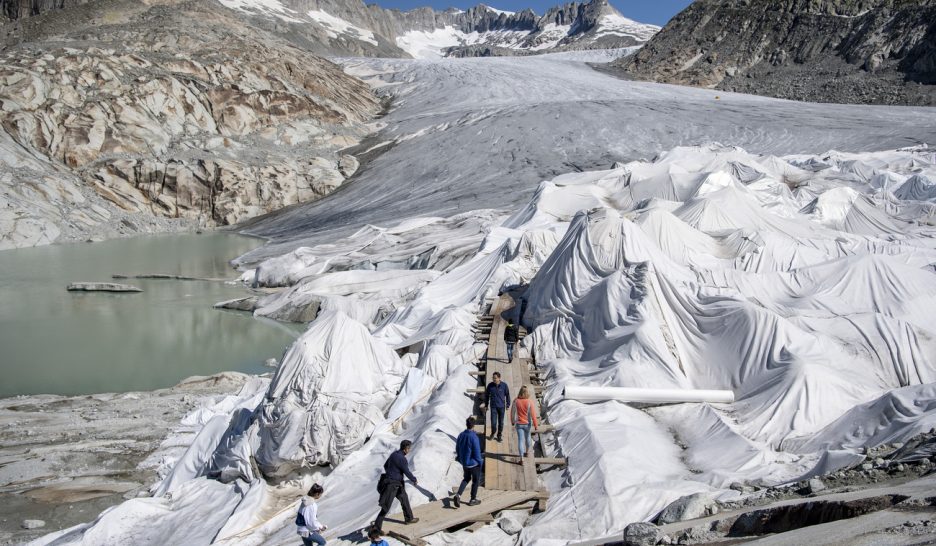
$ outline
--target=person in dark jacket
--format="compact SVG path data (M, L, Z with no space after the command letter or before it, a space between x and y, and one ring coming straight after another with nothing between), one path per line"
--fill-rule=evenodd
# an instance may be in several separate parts
M414 486L418 483L414 475L410 472L406 456L411 450L412 442L406 439L400 443L400 449L390 455L384 465L384 474L381 478L384 483L379 502L380 511L374 523L374 528L382 531L382 523L389 512L395 499L399 500L403 511L406 524L417 523L419 519L414 517L404 485L404 475Z
M463 479L456 493L453 497L453 503L456 508L460 507L461 501L460 497L469 482L471 482L471 498L467 504L473 506L480 504L477 494L480 481L483 461L481 450L480 441L474 430L476 419L472 416L466 419L466 429L456 439L456 458L463 468Z
M495 439L501 443L503 430L505 414L510 407L510 393L508 385L501 381L501 374L495 371L492 376L492 382L487 385L484 400L481 406L482 412L486 407L490 407L491 430L490 439Z
M519 339L519 330L517 325L512 321L509 320L504 332L504 340L506 344L508 360L508 362L512 362L512 359L515 345Z

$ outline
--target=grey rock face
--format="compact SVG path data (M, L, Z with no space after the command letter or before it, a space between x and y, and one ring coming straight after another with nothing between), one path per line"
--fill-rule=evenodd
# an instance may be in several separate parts
M632 77L654 81L692 85L808 101L881 104L935 105L936 98L936 0L905 2L890 0L823 0L763 0L739 1L698 0L671 20L664 29L633 57L616 62L616 66Z
M662 537L662 533L657 526L649 523L642 522L630 523L625 529L623 537L625 546L652 546L657 544Z
M228 225L293 204L315 200L331 192L357 169L357 160L338 151L358 142L368 130L364 123L380 109L372 90L331 63L293 47L274 36L249 26L235 13L214 2L150 7L119 1L110 6L118 24L103 23L90 5L31 18L39 35L8 49L0 58L0 222L0 248L49 243L63 237L83 240L98 233L164 231L167 225L155 218L190 226ZM53 44L40 41L46 33L57 36Z
M718 509L716 503L707 495L703 493L698 493L685 496L669 504L660 514L657 519L657 524L665 524L694 519L717 513Z

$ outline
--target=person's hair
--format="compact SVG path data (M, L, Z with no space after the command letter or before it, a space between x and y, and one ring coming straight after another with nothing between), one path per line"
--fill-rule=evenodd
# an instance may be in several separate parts
M525 399L529 398L529 392L528 388L525 385L520 388L517 398L521 399Z
M466 425L468 429L470 429L474 427L476 423L476 420L474 416L469 416L466 420Z
M311 486L308 492L308 495L314 498L321 496L324 490L320 484L316 483Z
M412 441L408 440L403 440L400 444L400 450L405 450L411 447L412 445Z
M382 535L381 531L377 527L373 527L369 530L368 534L368 538L372 540L380 538Z
M492 376L493 377L497 378L501 378L502 377L500 372L494 372Z

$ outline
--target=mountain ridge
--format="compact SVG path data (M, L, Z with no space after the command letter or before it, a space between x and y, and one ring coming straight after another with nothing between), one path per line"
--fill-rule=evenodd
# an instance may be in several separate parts
M936 29L936 0L864 0L697 0L676 16L634 56L614 62L612 68L635 79L697 86L799 100L822 102L917 105L936 105Z

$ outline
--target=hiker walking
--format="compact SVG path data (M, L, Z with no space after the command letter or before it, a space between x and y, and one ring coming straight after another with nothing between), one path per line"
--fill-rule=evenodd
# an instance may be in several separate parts
M483 459L481 452L480 440L474 430L476 422L474 415L466 419L466 430L460 433L456 441L456 458L463 468L463 479L457 491L452 500L455 507L459 509L461 502L460 497L469 482L471 482L471 497L467 505L472 506L480 504L477 495L481 477Z
M304 546L325 546L327 540L320 534L328 528L317 520L318 511L317 500L320 499L323 493L323 487L316 483L311 487L306 496L303 497L295 522L297 528L297 532L301 538Z
M499 442L502 442L502 438L505 414L510 408L510 397L509 388L507 384L501 381L501 376L500 372L494 372L492 376L492 382L487 385L485 393L484 402L480 405L483 412L488 405L490 408L491 430L490 439L495 439Z
M515 426L517 432L518 438L519 453L521 457L533 455L533 448L531 430L539 426L534 403L530 396L528 387L524 385L520 389L511 411L511 424Z
M515 345L519 339L519 332L518 327L512 320L508 320L508 322L504 332L504 339L507 349L508 363L512 362L512 359Z
M406 455L410 452L412 444L411 440L403 440L400 445L400 449L390 455L384 465L384 472L378 484L380 511L374 523L374 528L382 532L382 524L392 505L394 499L399 500L404 514L405 524L418 523L418 518L414 517L404 485L404 475L414 486L418 483L414 475L410 472Z

